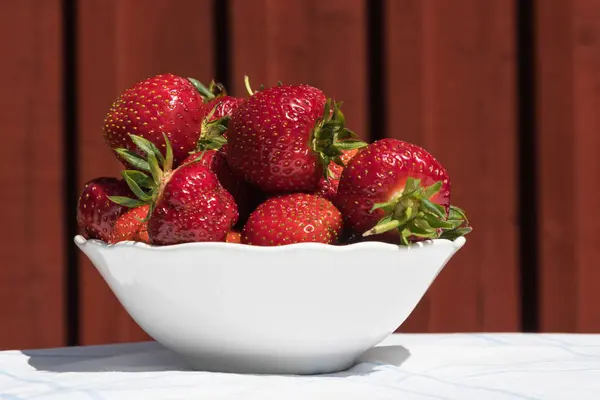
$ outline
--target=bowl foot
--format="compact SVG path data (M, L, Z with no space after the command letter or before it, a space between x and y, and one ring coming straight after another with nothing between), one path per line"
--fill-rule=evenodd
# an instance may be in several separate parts
M186 361L196 370L215 372L255 374L311 375L332 373L346 370L350 368L354 365L358 355L356 354L346 355L287 355L283 354L277 357L257 355L247 356L228 356L221 354L214 354L191 357L186 357Z

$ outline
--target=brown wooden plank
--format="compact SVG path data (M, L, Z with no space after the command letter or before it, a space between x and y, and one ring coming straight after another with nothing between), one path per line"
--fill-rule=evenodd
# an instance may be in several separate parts
M600 201L600 190L595 185L600 176L600 163L597 155L600 145L598 134L600 127L600 94L597 89L600 83L600 40L600 2L596 0L557 0L537 3L537 73L539 134L538 134L540 246L540 329L544 331L600 332L600 307L597 300L600 271L597 266L600 253L595 237L599 219L595 210Z
M0 174L0 218L3 227L0 231L0 326L0 349L60 346L65 344L63 278L65 270L62 163L63 157L62 140L62 29L61 0L30 0L3 3L0 15L0 51L3 56L0 73L3 77L3 94L0 98L0 119L3 123L2 132L4 173Z
M474 226L474 233L468 236L467 244L448 265L433 285L430 291L401 330L407 331L510 331L519 329L519 309L516 211L516 174L515 59L515 17L514 2L499 0L458 0L450 2L427 0L387 0L385 4L387 61L386 65L388 136L415 142L431 151L448 168L453 184L453 203L466 209Z
M212 0L161 0L149 2L144 0L79 0L79 78L80 134L81 188L85 181L100 176L118 176L120 167L104 143L101 131L102 121L110 105L120 93L135 82L160 73L169 72L183 76L192 76L207 82L213 78ZM144 340L148 338L125 312L90 263L81 254L81 286L82 290L81 315L81 340L83 344Z
M260 85L271 86L280 81L291 84L307 83L320 88L330 97L343 101L343 109L349 127L364 137L368 138L367 115L366 57L366 3L362 0L332 0L324 2L316 0L294 1L264 0L231 0L231 11L232 72L233 78L231 92L241 97L246 94L243 83L243 75L248 73L255 88Z

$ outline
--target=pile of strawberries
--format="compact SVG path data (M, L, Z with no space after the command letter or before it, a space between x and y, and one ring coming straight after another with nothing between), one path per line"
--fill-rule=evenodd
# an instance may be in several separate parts
M446 169L423 148L400 140L384 139L368 144L347 128L339 104L327 98L321 90L307 85L278 85L253 91L246 77L247 98L229 97L222 85L213 82L207 87L195 79L163 74L138 83L124 92L110 108L103 126L104 140L125 167L121 179L106 177L95 179L86 184L79 198L77 219L82 235L107 242L138 241L160 246L190 242L223 241L263 246L273 246L304 242L344 244L365 240L375 240L406 245L419 240L441 238L454 239L472 230L463 211L451 205L451 185Z

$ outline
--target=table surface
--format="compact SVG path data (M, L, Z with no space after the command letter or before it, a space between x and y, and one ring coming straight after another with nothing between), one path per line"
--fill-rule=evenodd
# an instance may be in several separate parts
M117 399L225 399L325 399L329 400L342 399L461 399L600 399L600 335L536 334L396 334L364 354L359 363L349 370L334 374L309 376L244 375L190 371L177 356L153 342L114 345L0 352L0 400L40 399L90 399L94 400Z

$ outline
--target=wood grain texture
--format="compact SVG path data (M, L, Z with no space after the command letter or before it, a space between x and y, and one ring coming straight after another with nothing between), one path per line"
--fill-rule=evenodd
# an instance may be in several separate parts
M600 0L554 0L537 3L537 77L538 135L540 272L540 329L544 331L600 332L600 304L598 300L600 273L598 266L600 248L597 244L596 233L600 218L595 210L600 201L600 191L595 184L600 180L600 162L597 154L600 149L600 89Z
M211 0L161 0L149 2L142 0L80 0L78 21L79 31L79 122L80 188L86 181L99 176L119 176L120 166L104 142L101 131L103 118L109 107L121 92L136 82L160 73L169 72L186 77L191 76L206 82L213 78L213 24ZM81 254L81 342L85 344L144 340L148 338L125 312L86 257Z
M62 172L63 146L62 117L62 27L61 0L29 0L16 2L3 2L0 17L0 53L4 56L0 67L0 74L4 77L0 99L0 118L2 125L3 163L5 170L0 176L0 217L2 228L0 234L0 349L60 346L65 344L63 283L64 263L63 189Z
M365 0L331 0L324 2L317 0L289 1L269 0L231 0L232 89L232 93L239 96L246 96L242 78L248 73L254 88L263 84L267 87L275 85L279 81L288 84L310 84L323 90L327 96L343 102L342 109L346 117L348 127L364 137L368 138L367 113L366 5Z
M447 167L453 183L452 202L467 211L475 230L468 236L467 243L435 281L431 289L401 330L406 331L513 331L519 329L519 298L517 206L517 146L515 76L515 17L514 2L495 0L483 2L476 0L437 1L433 0L386 0L384 9L386 32L387 136L410 141L425 147Z

